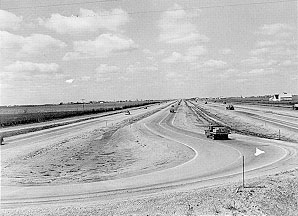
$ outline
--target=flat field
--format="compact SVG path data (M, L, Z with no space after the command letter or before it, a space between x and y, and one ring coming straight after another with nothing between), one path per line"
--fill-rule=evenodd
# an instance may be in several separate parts
M158 103L161 101L152 101L137 101L115 102L99 103L73 104L51 105L34 105L20 106L0 107L0 127L14 126L16 125L32 123L41 122L71 117L83 115L100 113L105 112L112 111L141 106Z

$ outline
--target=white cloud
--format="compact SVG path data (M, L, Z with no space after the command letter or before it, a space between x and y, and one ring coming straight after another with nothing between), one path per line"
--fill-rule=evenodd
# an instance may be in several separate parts
M64 81L67 83L70 84L74 82L74 79L69 79Z
M276 23L274 24L266 24L259 28L258 34L259 33L265 35L275 35L279 33L283 33L288 31L292 31L296 29L292 26L288 24L282 23Z
M278 65L281 66L287 67L296 66L297 68L298 62L297 58L296 60L290 60L288 59L283 61Z
M269 49L266 47L262 47L264 48L259 48L251 50L250 53L251 55L255 55L256 56L265 54L269 52Z
M255 68L257 69L253 69L249 71L248 71L246 75L251 76L260 76L271 75L275 73L277 71L272 68L265 68L267 69L261 68Z
M256 65L261 64L259 63L264 63L264 59L263 59L256 57L252 57L250 58L241 60L241 63L249 66Z
M148 66L141 66L137 64L133 64L129 65L126 69L126 72L131 75L132 75L138 72L153 72L158 71L158 67L154 65Z
M52 14L50 18L45 20L40 18L39 20L39 24L44 26L47 28L55 31L62 34L69 34L87 32L95 32L101 29L105 30L116 31L123 25L129 21L129 18L127 13L121 9L114 9L110 11L102 10L98 12L95 12L91 10L81 8L78 16L73 15L68 17L58 14Z
M23 20L23 18L21 15L20 17L10 12L4 10L0 10L0 30L11 29L11 30L15 30L19 29L20 26Z
M204 67L215 68L219 69L224 68L228 65L227 64L225 61L219 60L217 60L211 59L203 63L203 65Z
M248 72L249 74L253 74L257 75L264 74L264 70L265 71L262 67L261 69L254 69Z
M37 73L35 74L42 73L46 73L57 72L59 69L59 65L55 63L37 63L21 61L16 61L15 63L8 65L4 67L4 70L8 72L19 73L28 73L28 71L31 74Z
M185 56L180 53L176 52L173 52L171 55L163 59L162 62L172 64L172 63L183 62L191 62L195 60L197 58L194 56Z
M29 36L26 37L12 34L6 31L0 31L0 49L7 51L2 53L4 55L14 57L21 57L29 55L36 55L42 52L46 52L50 50L51 49L67 47L65 43L59 40L55 39L50 36L41 34L33 34Z
M179 62L183 62L190 63L196 61L198 58L198 56L205 55L207 52L206 48L205 48L202 46L195 46L188 48L185 55L182 54L178 52L174 52L169 56L163 59L162 62L171 64L174 63Z
M198 42L207 42L210 40L207 36L199 34L196 26L189 21L189 17L190 18L194 16L191 14L187 14L185 10L183 10L181 6L177 4L175 4L172 11L167 11L162 13L161 18L159 21L158 26L160 30L159 40L162 42L173 44L189 43Z
M137 48L138 47L132 39L129 39L122 36L119 36L111 34L102 34L95 39L96 40L80 41L75 41L73 42L73 46L74 52L69 52L64 56L63 60L68 60L84 58L103 58L108 57L113 54L116 53L125 52L133 50Z

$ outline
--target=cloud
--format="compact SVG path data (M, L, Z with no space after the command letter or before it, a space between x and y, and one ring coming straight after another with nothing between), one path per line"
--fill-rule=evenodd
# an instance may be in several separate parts
M50 36L41 34L33 34L29 36L26 37L18 35L12 34L6 31L0 31L0 49L7 51L2 53L4 55L12 57L22 57L30 55L37 55L43 52L47 52L52 49L58 48L62 48L67 47L65 43Z
M142 72L153 72L158 71L158 67L154 65L148 66L141 66L138 64L130 64L126 69L126 73L132 75L133 75L139 72L139 73Z
M282 60L284 61L280 62L279 66L288 67L296 66L297 68L298 63L298 59L291 60L287 59L288 60Z
M249 75L257 76L261 76L273 74L275 73L275 70L271 68L263 69L265 68L257 68L252 70L251 70L248 72L246 73Z
M259 48L251 50L250 53L251 55L255 55L256 56L265 54L269 52L269 48L265 47L261 48Z
M129 18L127 13L121 9L114 9L110 11L102 10L98 12L95 12L91 10L81 8L78 16L74 15L68 17L58 14L52 14L49 19L43 19L39 18L39 24L47 28L55 31L61 34L68 34L90 32L96 32L99 30L104 30L117 31L120 27L128 22Z
M172 63L183 62L192 62L197 58L194 56L190 56L182 55L182 54L177 52L173 52L171 55L163 59L162 62L172 64Z
M219 69L224 68L228 65L227 64L225 61L219 60L218 60L211 59L203 63L203 67L215 68Z
M4 10L0 10L0 30L5 30L9 29L11 30L15 30L19 29L21 24L23 20L23 18L21 15L20 17L10 12Z
M4 69L6 72L15 73L16 75L20 75L20 76L25 73L29 75L48 74L50 74L58 72L59 68L60 68L58 64L54 63L36 63L24 61L17 61L13 63L4 67Z
M207 52L206 48L202 46L194 46L188 48L185 55L182 54L178 52L174 52L169 56L163 59L162 62L171 64L173 63L180 62L184 62L188 63L196 61L198 58L198 56L205 55Z
M259 65L260 63L264 63L265 61L266 60L256 57L249 57L251 58L241 60L241 63L247 66Z
M99 81L104 81L111 80L113 75L119 75L120 71L120 68L117 66L112 66L105 64L101 64L100 66L96 68L96 80Z
M268 35L276 35L280 33L284 33L286 32L295 30L296 29L292 26L288 24L282 23L277 23L273 24L266 24L261 27L260 27L258 32L259 34Z
M80 41L74 41L73 43L73 47L74 51L72 52L68 52L63 58L63 60L69 60L87 58L104 58L116 53L127 52L135 49L138 47L132 39L124 38L126 37L110 34L102 34L95 39L96 40Z
M199 34L196 26L189 21L193 14L187 14L185 10L183 10L181 6L176 3L173 8L174 10L163 12L159 21L158 26L160 30L159 41L172 44L192 43L197 42L207 42L210 40L207 36Z
M70 84L74 82L74 79L69 79L64 81L67 83Z

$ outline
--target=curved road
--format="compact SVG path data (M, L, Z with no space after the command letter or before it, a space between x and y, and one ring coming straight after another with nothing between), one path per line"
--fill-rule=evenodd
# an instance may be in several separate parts
M232 181L240 181L242 168L242 156L245 155L245 174L247 178L273 173L283 170L297 167L297 147L293 144L285 142L238 135L231 135L231 140L219 141L215 141L207 139L202 134L189 131L175 125L175 119L176 113L170 113L168 108L167 108L135 123L144 128L154 135L162 139L167 139L185 146L192 149L195 153L193 158L182 164L166 169L144 174L118 179L99 182L48 186L1 186L1 198L2 208L13 208L26 205L39 205L42 203L48 203L85 201L97 199L107 199L107 197L124 197L147 193L152 193L167 189L172 189L184 187L208 187L223 184ZM29 143L33 140L39 139L43 137L42 133L38 138L32 137L16 140L19 142L25 142ZM266 152L257 157L254 155L256 147ZM50 136L61 135L61 130L54 130ZM77 124L77 130L86 126L85 124ZM10 148L2 150L2 154L9 150Z

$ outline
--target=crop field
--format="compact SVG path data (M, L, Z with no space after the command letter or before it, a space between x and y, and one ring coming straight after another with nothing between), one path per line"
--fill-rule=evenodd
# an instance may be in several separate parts
M32 123L48 121L52 120L84 115L100 113L112 111L141 106L158 103L161 101L152 101L137 101L115 102L100 103L76 104L48 105L36 105L22 106L4 107L0 107L0 126L3 127Z

